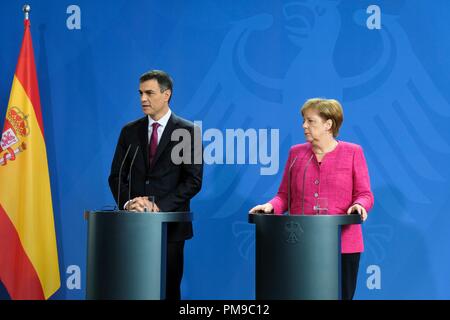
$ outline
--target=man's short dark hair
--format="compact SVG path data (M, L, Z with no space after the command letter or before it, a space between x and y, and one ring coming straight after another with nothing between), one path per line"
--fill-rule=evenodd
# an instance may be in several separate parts
M173 90L173 83L172 79L166 72L159 70L152 70L143 74L139 79L140 83L142 83L146 81L153 80L153 79L157 81L160 87L161 93L168 89L171 91L171 95L169 99L169 103L172 96Z

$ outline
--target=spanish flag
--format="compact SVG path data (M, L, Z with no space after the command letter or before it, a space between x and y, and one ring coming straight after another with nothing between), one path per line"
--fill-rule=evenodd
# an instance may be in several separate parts
M14 77L0 143L0 279L12 299L48 299L60 286L60 279L57 248L54 224L52 201L40 100L29 21L26 17L24 36L16 70Z

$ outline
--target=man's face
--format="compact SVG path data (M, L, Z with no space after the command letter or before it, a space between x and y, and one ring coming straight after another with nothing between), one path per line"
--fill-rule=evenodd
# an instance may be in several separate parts
M162 92L158 83L156 79L152 79L147 81L140 83L139 89L139 93L141 98L142 109L145 114L150 116L153 120L157 121L158 120L167 113L169 107L168 102L172 91L168 89Z

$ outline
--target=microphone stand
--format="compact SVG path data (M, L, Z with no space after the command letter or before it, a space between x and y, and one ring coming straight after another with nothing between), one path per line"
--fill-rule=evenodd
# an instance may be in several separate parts
M305 178L307 169L312 160L314 156L314 152L309 159L305 167L303 175L302 188L302 215L304 215L304 204L305 182Z
M130 144L125 154L124 159L123 159L119 170L118 187L118 194L117 198L118 210L120 210L120 189L122 176L122 171L125 161L126 160L131 147L131 144Z
M288 175L288 215L292 214L291 213L291 178L291 170L297 159L297 155L292 162L289 168Z
M128 198L128 202L131 198L131 189L132 173L132 169L137 153L139 149L139 145L138 145L133 156L130 166L129 175L129 179L128 184L129 182Z

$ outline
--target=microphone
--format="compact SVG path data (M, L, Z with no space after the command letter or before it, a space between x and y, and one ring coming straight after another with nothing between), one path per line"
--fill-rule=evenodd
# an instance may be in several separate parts
M304 202L305 182L305 178L307 169L312 159L313 159L314 153L313 153L309 159L305 167L303 175L302 195L302 215L304 215Z
M128 147L124 157L121 164L119 171L118 188L118 194L117 198L118 210L120 210L120 194L121 178L122 171L125 161L126 160L131 147L131 143Z
M291 211L291 181L290 183L291 177L291 170L297 159L297 156L296 156L293 161L292 161L288 171L288 215L290 215Z
M132 169L137 153L139 149L139 144L136 148L136 149L131 162L129 172L129 182L128 180L129 185L128 196L128 202L131 198L131 189L132 173Z

